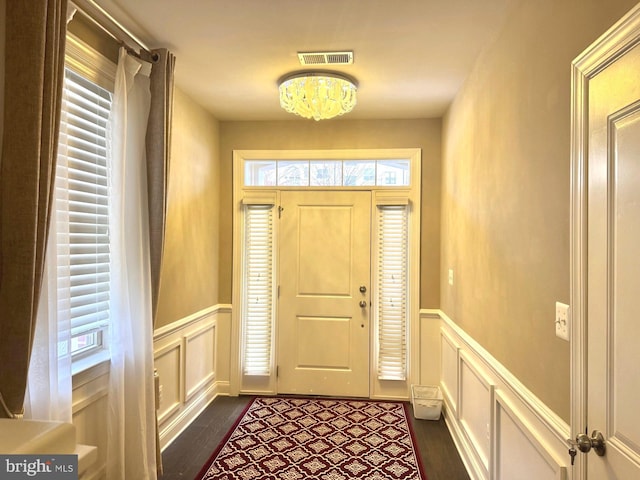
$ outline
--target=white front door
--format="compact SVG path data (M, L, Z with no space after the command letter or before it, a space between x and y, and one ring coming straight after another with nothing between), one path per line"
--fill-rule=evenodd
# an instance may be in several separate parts
M281 198L279 257L278 350L278 372L277 387L278 393L293 393L365 397L369 396L370 325L369 312L371 193L359 191L282 191Z
M587 422L588 436L595 430L601 432L606 442L606 453L602 457L592 450L587 454L587 475L589 479L640 479L640 340L640 309L638 302L640 291L640 9L636 9L635 40L619 53L613 61L608 60L588 81L588 146L585 159L587 168L587 285ZM613 50L611 44L605 44L605 57Z

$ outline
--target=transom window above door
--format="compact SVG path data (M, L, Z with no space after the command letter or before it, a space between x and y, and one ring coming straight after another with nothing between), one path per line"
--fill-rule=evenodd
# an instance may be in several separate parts
M311 160L296 159L278 160L244 160L244 186L285 187L299 187L303 186L318 187L349 187L382 186L398 187L410 185L410 159L368 159L346 160L323 159Z

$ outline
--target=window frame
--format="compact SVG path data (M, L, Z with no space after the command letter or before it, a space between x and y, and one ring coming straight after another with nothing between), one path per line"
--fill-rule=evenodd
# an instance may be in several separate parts
M116 72L116 64L71 33L67 33L66 39L65 62L65 69L71 70L76 74L108 91L113 95ZM72 365L72 374L74 375L91 368L110 359L108 340L109 325L108 324L97 328L91 328L85 331L72 335L72 339L87 335L92 338L93 344L86 348L71 353Z
M260 382L247 382L242 370L242 315L240 306L242 301L242 254L240 246L244 235L243 200L246 196L259 197L268 193L278 196L281 191L292 190L364 190L372 192L372 231L377 228L377 205L391 205L403 203L408 205L408 233L410 245L408 251L408 263L409 287L407 303L408 320L407 331L407 371L405 380L387 380L378 378L376 346L371 342L370 355L370 398L385 398L409 399L411 383L420 383L420 358L419 354L420 334L419 322L420 272L421 148L406 148L405 149L345 150L234 150L233 155L233 234L235 241L233 247L233 305L239 307L232 310L231 361L230 390L232 394L246 393L259 394L277 394L277 370L268 378L262 378ZM246 162L272 162L292 160L304 161L329 160L383 161L397 159L410 160L409 185L323 186L246 186L243 175L255 173L245 169ZM371 299L375 298L377 287L374 275L376 256L372 255ZM377 334L375 316L371 315L372 327L371 335L374 340ZM372 253L378 251L372 233ZM277 365L277 348L274 354L274 365ZM277 333L277 323L273 330Z

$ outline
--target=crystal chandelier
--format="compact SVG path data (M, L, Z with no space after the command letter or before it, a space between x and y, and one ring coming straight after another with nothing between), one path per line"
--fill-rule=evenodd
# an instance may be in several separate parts
M319 72L304 72L286 76L279 82L280 105L285 110L305 118L312 118L317 121L323 119L329 119L350 112L356 104L356 93L357 89L355 82L344 76L335 73Z

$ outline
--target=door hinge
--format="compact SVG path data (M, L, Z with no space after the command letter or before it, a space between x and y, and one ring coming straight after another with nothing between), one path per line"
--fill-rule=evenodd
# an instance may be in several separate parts
M284 211L284 207L280 206L278 206L278 212L279 220L282 216L282 212Z
M276 366L276 378L280 377L279 376L279 366Z
M277 298L281 297L280 296L280 285L278 285L277 288Z

